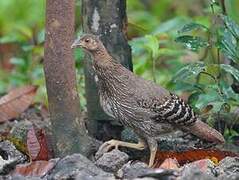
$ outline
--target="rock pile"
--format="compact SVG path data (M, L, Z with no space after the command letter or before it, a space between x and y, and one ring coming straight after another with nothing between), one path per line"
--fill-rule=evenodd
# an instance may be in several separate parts
M0 179L16 179L20 180L27 179L39 180L37 179L55 180L68 179L91 180L114 180L119 179L152 180L165 179L171 180L175 179L180 180L213 180L217 179L222 180L228 180L239 179L239 157L227 157L225 158L217 164L208 159L204 159L190 163L176 169L169 169L155 168L157 169L148 168L147 164L142 162L129 160L129 156L125 153L118 150L114 150L105 154L94 162L79 154L73 154L60 159L51 160L54 164L53 168L49 169L44 175L35 177L29 176L27 177L20 174L14 173L14 169L17 164L21 164L26 161L26 157L20 152L8 141L4 141L0 143L0 172L1 174Z

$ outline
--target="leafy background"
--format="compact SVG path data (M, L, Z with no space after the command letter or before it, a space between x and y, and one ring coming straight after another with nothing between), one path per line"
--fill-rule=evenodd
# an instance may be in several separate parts
M128 28L128 32L129 42L132 47L134 70L135 73L145 78L153 81L180 95L187 100L194 109L201 114L203 118L222 131L228 140L238 135L239 118L238 111L239 97L238 92L239 72L238 68L239 58L239 12L237 8L239 5L239 0L223 0L219 1L211 0L185 0L181 1L165 0L127 0ZM42 64L44 52L43 50L44 40L45 1L41 0L37 1L25 0L0 0L0 95L5 94L9 89L26 84L32 84L40 86L37 94L35 102L47 104L44 76ZM75 50L75 56L77 71L77 78L80 91L81 108L85 111L84 83L82 60L83 55L81 50ZM80 1L76 0L76 10L77 17L80 17ZM80 22L80 18L76 19L76 32L81 32Z

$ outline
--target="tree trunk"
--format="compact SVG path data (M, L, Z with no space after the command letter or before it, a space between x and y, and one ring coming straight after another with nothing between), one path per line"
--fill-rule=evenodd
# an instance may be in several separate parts
M47 0L46 7L46 34L44 66L48 98L50 115L52 126L53 135L55 146L54 144L55 156L63 156L77 152L84 154L88 153L87 145L91 142L86 134L84 122L80 120L80 112L79 99L76 86L76 79L75 66L72 53L71 46L74 36L74 19L75 13L74 8L75 4L74 0Z
M98 35L109 52L115 59L129 69L132 70L131 51L131 47L127 44L126 31L127 26L126 7L126 0L82 0L82 9L83 25L83 29L84 33L90 33ZM92 69L92 62L89 56L85 56L85 66L86 88L87 108L88 112L89 126L88 128L91 134L99 136L100 132L98 129L101 125L100 126L100 122L104 122L101 120L113 120L104 113L99 104L98 91L97 93L96 85L94 79L94 75Z

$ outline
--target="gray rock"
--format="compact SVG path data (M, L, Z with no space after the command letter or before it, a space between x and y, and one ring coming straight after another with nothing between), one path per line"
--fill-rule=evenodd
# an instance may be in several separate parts
M18 123L18 121L14 120L10 121L7 121L3 123L1 123L0 128L0 134L2 134L6 133L10 131L14 125Z
M222 175L217 178L219 180L239 180L239 173L235 174L228 174L230 175L226 174Z
M4 176L0 177L0 180L45 180L39 177L28 177L19 175L15 175L11 176L12 175L6 175L8 176Z
M184 167L187 166L187 168L192 169L196 168L197 169L198 169L204 173L208 174L210 176L214 177L215 175L215 169L214 171L215 166L213 162L211 160L207 159L201 159L203 160L198 160L191 163L185 165Z
M217 168L219 168L221 171L221 173L225 173L229 174L234 173L232 174L236 173L239 174L239 157L227 157L222 160L220 162Z
M145 178L135 178L132 180L156 180L158 179L147 177Z
M178 173L177 172L173 170L157 169L153 169L148 167L147 164L140 162L133 163L129 162L123 166L117 173L117 177L127 179L132 179L139 180L137 179L150 180L155 180L153 179L162 180L175 180L178 175Z
M79 179L83 179L89 177L98 177L96 176L112 177L112 174L107 173L102 170L99 168L92 162L81 154L72 154L74 155L67 156L59 161L52 171L51 171L47 177L47 179L53 180L72 179L76 179L76 177L82 177Z
M128 161L129 157L127 154L116 149L115 149L111 151L103 154L103 156L98 159L95 164L99 167L103 169L104 171L111 172L116 172Z
M107 174L109 175L104 175L90 176L86 174L82 173L83 174L78 174L75 179L78 180L116 180L115 176L113 175Z
M128 178L130 179L138 177L146 173L150 168L148 168L148 165L142 162L131 163L133 162L131 161L129 161L129 162L122 166L122 167L117 173L117 177L122 178Z
M8 174L10 171L14 169L16 165L20 163L24 163L27 159L27 157L15 148L15 147L11 142L7 140L7 141L0 142L0 174L5 175L3 174Z
M212 173L208 173L211 172L207 170L204 172L201 170L195 165L192 165L188 164L190 165L185 165L182 170L181 173L181 177L180 175L179 180L216 180L216 179Z
M143 178L153 178L159 180L176 180L179 174L178 173L176 170L166 169L159 168L157 169L149 169L149 171L144 174L138 177Z

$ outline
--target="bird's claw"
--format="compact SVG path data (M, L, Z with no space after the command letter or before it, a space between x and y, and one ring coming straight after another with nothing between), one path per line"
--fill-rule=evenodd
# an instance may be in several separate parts
M106 141L106 142L102 144L98 150L95 155L95 158L98 159L105 153L110 151L110 150L114 148L117 149L118 149L119 145L119 141L115 140L109 140L111 141Z

